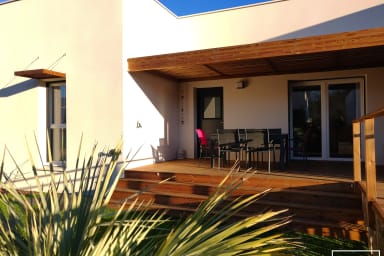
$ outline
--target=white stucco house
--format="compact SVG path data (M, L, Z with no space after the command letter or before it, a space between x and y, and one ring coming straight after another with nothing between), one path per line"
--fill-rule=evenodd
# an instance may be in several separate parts
M295 143L304 135L307 124L314 128L309 157L314 159L347 161L352 159L351 123L354 118L384 106L384 2L379 0L358 1L342 0L297 0L275 1L226 10L182 17L177 17L155 0L123 0L101 1L19 0L0 3L0 149L6 148L6 156L11 153L16 162L21 165L28 163L27 139L31 145L36 139L45 165L48 161L47 155L51 146L55 164L73 168L82 135L84 151L97 142L101 149L112 147L123 137L123 155L138 151L131 165L145 165L160 159L173 160L181 149L187 158L195 158L197 150L195 128L202 127L209 132L219 128L279 128L290 137L291 158L296 158ZM380 133L376 145L378 163L384 164L384 135ZM214 101L215 111L207 113L205 108ZM384 129L384 123L377 122L377 129Z

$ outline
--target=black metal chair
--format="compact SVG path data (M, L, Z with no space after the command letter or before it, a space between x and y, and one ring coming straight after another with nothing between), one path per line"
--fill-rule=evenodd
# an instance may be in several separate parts
M236 143L238 143L240 150L240 160L241 160L240 164L242 164L242 161L245 161L245 168L247 164L246 162L247 156L246 157L247 152L246 152L248 140L247 135L247 129L245 128L238 128L236 131L235 135L235 139Z
M218 158L219 156L218 165L219 169L221 166L220 162L223 160L223 165L224 167L224 163L231 163L230 157L231 153L235 153L237 159L240 161L241 152L241 148L239 144L236 140L236 136L237 130L229 130L223 129L225 130L217 130L218 150Z
M270 172L271 168L271 156L272 146L270 142L269 133L269 129L265 129L259 130L251 129L253 130L247 130L247 146L246 150L247 154L247 166L248 168L252 167L257 168L257 164L259 163L259 153L261 153L262 159L262 163L263 161L263 153L266 152L268 153L268 164L267 162L268 168L268 172ZM256 153L256 157L255 159L255 155Z
M283 138L280 127L275 129L268 129L269 133L269 142L273 156L273 161L274 167L276 164L276 151L279 151L280 154L284 153L281 148L282 147L283 139ZM281 161L281 156L280 159Z

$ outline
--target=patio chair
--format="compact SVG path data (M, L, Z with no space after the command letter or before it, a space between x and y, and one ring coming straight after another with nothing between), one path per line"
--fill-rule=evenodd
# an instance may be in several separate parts
M245 157L244 157L243 153L247 154L246 153L247 144L248 142L247 133L247 129L243 128L238 128L236 132L235 139L239 146L241 150L240 154L240 159L243 160L247 159L246 154Z
M218 166L220 169L221 165L221 160L223 160L223 165L224 167L224 163L231 163L230 157L231 153L235 153L236 157L236 160L242 160L240 159L241 153L241 148L239 143L236 138L237 130L227 130L223 129L225 130L217 130L218 156L219 157L218 162Z
M212 154L210 145L205 133L202 129L198 128L196 129L195 130L198 138L199 148L199 164L200 166L201 159L211 159L211 154Z
M282 133L280 128L276 129L268 129L269 133L269 142L273 156L273 163L276 167L276 151L279 151L279 154L284 153L281 149L281 146L283 142L283 138ZM281 161L281 156L280 159Z
M259 163L259 153L261 153L262 157L262 163L263 161L263 153L266 152L268 153L268 172L270 172L271 155L270 155L273 148L271 145L269 137L269 131L268 129L265 129L261 130L247 130L247 146L246 150L247 154L247 166L248 168L252 167L256 168L258 163ZM255 155L256 153L256 157L255 159Z

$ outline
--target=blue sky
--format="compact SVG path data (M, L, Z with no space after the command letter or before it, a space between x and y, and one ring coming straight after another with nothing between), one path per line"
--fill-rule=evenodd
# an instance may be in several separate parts
M14 1L16 0L0 0L0 4L7 2Z
M177 16L183 16L190 15L207 12L220 10L224 9L237 7L254 4L270 2L274 0L156 0L161 3L165 6Z

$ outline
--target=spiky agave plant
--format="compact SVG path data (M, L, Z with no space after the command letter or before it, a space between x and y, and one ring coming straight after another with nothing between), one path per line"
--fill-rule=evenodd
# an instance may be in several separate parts
M0 204L2 213L0 220L0 255L7 255L202 255L246 255L267 254L293 246L279 234L267 234L290 221L285 218L274 219L282 212L269 212L246 218L236 222L226 222L235 214L254 202L262 194L233 199L230 203L225 203L232 193L250 174L245 172L241 175L232 175L235 170L233 169L208 199L200 205L194 214L186 218L164 235L157 231L166 220L164 211L148 211L150 203L139 203L135 197L128 198L122 202L121 207L111 214L107 207L124 165L116 171L117 157L105 158L97 156L95 146L89 158L80 164L80 146L76 166L72 175L63 170L61 182L57 182L52 165L49 170L50 178L50 185L47 190L39 177L36 167L32 162L32 166L37 190L26 193L18 190L11 182L1 183ZM120 152L120 144L112 152ZM0 170L3 174L4 159Z
M138 204L131 197L122 203L121 207L109 218L111 211L106 209L119 177L124 168L124 164L117 170L117 157L106 158L97 155L95 146L87 161L79 161L80 149L78 156L76 169L72 172L63 171L59 183L51 165L49 171L49 185L48 190L32 161L32 166L36 187L34 191L27 192L18 190L12 182L1 183L0 203L1 207L0 228L0 255L127 255L133 250L139 253L137 246L145 240L148 233L155 227L163 222L162 213L156 212L150 215L146 214L147 204ZM133 200L130 206L126 206L127 200ZM119 144L113 151L120 152ZM3 174L4 160L1 169ZM140 207L141 211L133 210Z

